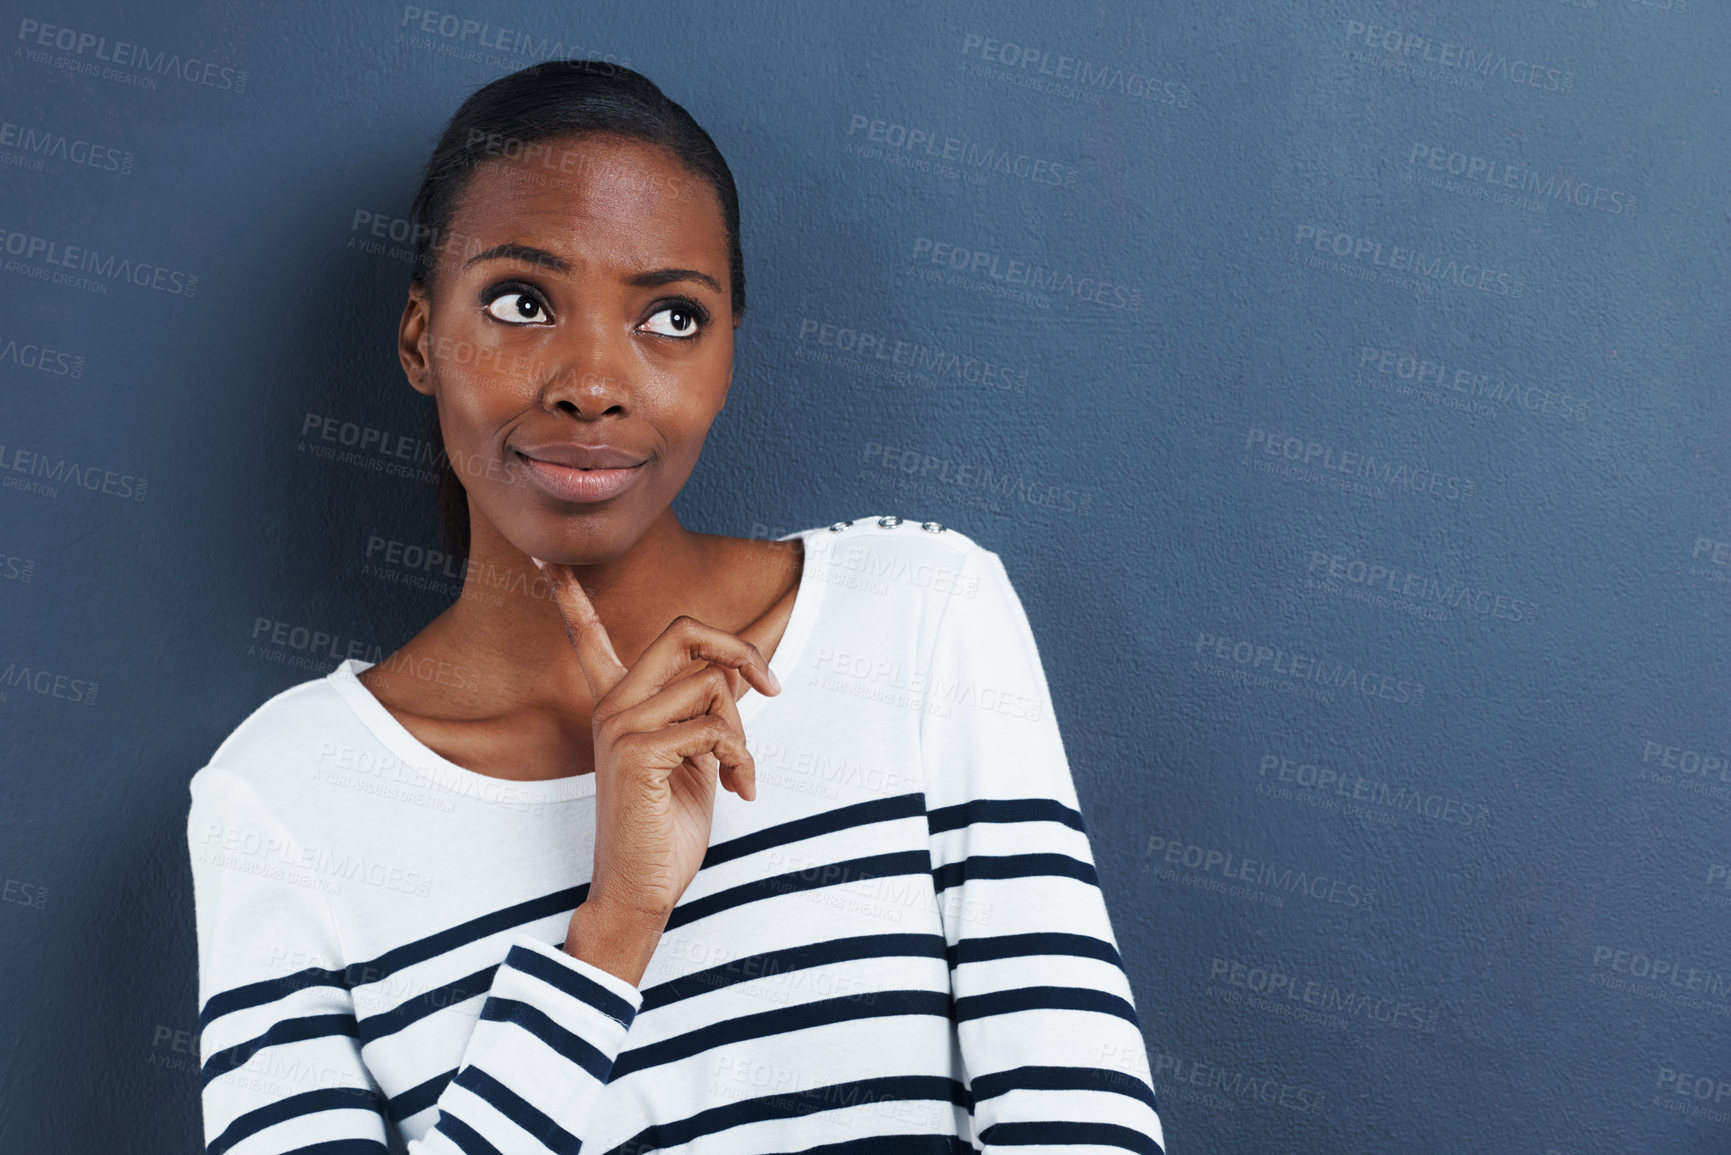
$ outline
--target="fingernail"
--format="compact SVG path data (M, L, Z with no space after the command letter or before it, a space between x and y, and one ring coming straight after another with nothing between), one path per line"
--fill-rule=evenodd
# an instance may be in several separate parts
M531 556L530 559L536 566L540 570L544 573L545 571L545 563L539 559Z
M782 690L782 686L774 670L766 665L767 679L773 691L779 694Z

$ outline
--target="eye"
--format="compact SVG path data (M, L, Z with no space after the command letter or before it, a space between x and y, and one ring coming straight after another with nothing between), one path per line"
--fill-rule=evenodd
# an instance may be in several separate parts
M499 321L518 325L547 323L548 311L538 298L521 288L507 288L487 300L484 307L487 314Z
M706 313L693 303L679 302L661 308L641 325L646 331L660 335L678 338L690 338L696 336L708 319Z

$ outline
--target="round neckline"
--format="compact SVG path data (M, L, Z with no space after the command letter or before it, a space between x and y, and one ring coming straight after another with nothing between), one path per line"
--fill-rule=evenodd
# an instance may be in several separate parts
M476 772L447 759L421 741L390 712L356 676L376 663L351 657L340 662L326 677L369 730L397 756L413 767L434 769L447 779L468 784L461 793L492 797L509 788L522 801L554 802L594 796L596 785L594 773L529 780L508 779ZM789 541L798 538L802 543L801 572L790 616L768 664L783 687L782 698L794 682L787 664L810 633L823 586L815 578L811 555L811 537L816 528L789 533L774 540ZM742 722L756 715L770 699L748 685L736 706Z
M798 538L801 542L801 570L794 602L788 621L769 661L769 668L782 686L782 691L772 700L749 685L735 704L742 722L758 713L767 702L785 697L795 683L787 663L797 660L789 656L802 647L811 630L823 586L814 576L812 553L812 535L819 532L821 527L786 534L775 540L788 541Z
M326 676L369 730L405 763L418 769L435 771L441 779L460 783L457 793L494 799L502 795L524 802L555 802L594 796L595 776L591 773L532 780L517 780L479 773L449 760L421 741L396 718L356 676L376 663L352 658L344 660Z

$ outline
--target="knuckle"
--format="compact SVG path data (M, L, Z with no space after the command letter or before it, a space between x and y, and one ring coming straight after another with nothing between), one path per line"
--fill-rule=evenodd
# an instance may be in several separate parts
M621 724L617 714L610 712L605 715L597 714L593 724L594 734L596 739L609 745L616 745L621 737Z

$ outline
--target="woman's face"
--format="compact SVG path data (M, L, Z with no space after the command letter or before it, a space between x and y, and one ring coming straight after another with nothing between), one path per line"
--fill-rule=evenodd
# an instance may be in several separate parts
M473 538L479 542L482 518L526 555L573 564L597 563L623 553L667 509L693 469L709 427L725 402L732 375L733 328L727 236L719 199L711 185L657 146L611 136L547 139L486 161L475 169L441 240L432 296L413 286L400 329L399 354L412 386L434 397L447 453L468 494Z

